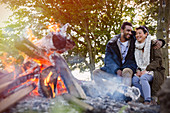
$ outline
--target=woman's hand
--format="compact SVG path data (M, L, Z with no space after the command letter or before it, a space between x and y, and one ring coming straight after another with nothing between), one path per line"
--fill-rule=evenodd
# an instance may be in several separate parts
M141 77L141 72L142 71L138 70L137 69L136 76Z

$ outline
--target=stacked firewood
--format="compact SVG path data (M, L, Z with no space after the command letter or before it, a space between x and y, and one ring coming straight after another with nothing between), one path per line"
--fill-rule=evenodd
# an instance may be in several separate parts
M24 72L22 71L16 75L14 72L10 73L0 73L0 112L1 112L8 108L27 95L31 92L38 86L38 87L42 92L44 96L45 97L49 98L53 98L55 97L53 93L57 94L57 78L60 76L63 81L67 91L67 93L61 95L67 100L77 104L80 104L83 108L91 110L94 108L87 104L86 104L78 99L79 98L83 99L87 98L83 90L76 80L73 76L65 60L59 53L61 53L67 50L72 48L75 44L71 40L66 38L66 36L59 32L55 32L57 33L51 33L41 40L39 40L39 46L36 45L32 43L32 42L25 38L18 40L15 42L16 46L17 49L23 52L29 57L35 60L28 61L21 66L23 67L19 67L26 70ZM41 70L39 65L34 61L37 60L43 65L45 69ZM35 83L34 79L38 79L39 86ZM58 51L56 52L52 52L52 53L49 57L49 52L51 52L52 51ZM54 88L49 85L50 84L54 84ZM49 73L52 73L49 78ZM47 81L47 77L48 79L48 83L46 83ZM52 93L52 89L54 90Z
M1 73L0 76L0 82L1 80L0 85L0 112L4 111L6 109L17 102L18 101L20 100L27 95L36 88L36 84L35 83L31 81L27 82L26 81L31 79L34 78L34 75L32 74L31 73L17 78L14 80L13 81L14 77L14 73Z

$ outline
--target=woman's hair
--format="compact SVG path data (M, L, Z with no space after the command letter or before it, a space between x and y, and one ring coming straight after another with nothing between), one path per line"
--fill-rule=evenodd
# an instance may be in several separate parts
M136 30L141 29L143 30L144 34L147 33L149 34L148 28L145 26L140 26L136 28Z
M143 70L139 67L137 67L136 72L137 70L141 71Z

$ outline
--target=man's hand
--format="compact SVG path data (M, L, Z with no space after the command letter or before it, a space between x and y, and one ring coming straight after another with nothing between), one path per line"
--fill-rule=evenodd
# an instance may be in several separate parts
M121 70L117 70L117 75L122 76L122 71Z
M146 72L146 70L142 70L144 71L141 71L141 75L144 75Z
M154 49L160 49L162 45L162 41L156 40L154 40Z

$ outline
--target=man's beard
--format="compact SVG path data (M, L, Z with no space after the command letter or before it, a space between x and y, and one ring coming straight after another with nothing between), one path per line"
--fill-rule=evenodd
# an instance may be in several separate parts
M125 35L123 36L126 41L130 40L131 34L129 38L126 38L127 34L125 37Z

